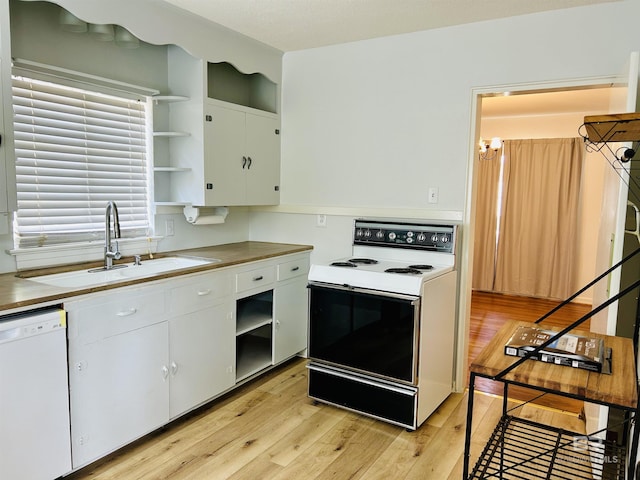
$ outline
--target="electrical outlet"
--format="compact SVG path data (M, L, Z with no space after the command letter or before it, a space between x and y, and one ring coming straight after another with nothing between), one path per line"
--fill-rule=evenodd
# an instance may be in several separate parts
M438 203L438 188L436 187L429 187L428 192L428 203Z
M174 224L173 220L169 219L165 221L165 236L169 237L170 236L174 236L175 232L174 228Z
M327 223L326 215L320 214L318 215L317 216L317 227L326 227L327 225L326 221Z

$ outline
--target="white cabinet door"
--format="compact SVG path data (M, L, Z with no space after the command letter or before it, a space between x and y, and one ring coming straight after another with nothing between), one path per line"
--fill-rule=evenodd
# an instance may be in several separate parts
M280 161L280 137L278 132L279 124L276 118L248 113L239 110L212 105L207 105L205 117L205 164L204 175L205 201L208 206L259 205L270 205L279 203Z
M275 289L274 324L274 346L273 359L275 365L307 348L308 310L308 295L306 277L301 277L297 279L278 284Z
M74 468L87 464L157 428L169 420L168 326L166 321L109 337L70 349L70 375L72 454Z
M246 193L245 176L247 160L245 145L245 113L237 110L212 105L208 105L206 111L204 140L205 144L204 175L205 201L208 206L218 206L241 205L245 204Z
M171 374L170 406L171 418L175 417L214 397L233 386L235 382L235 324L233 316L233 305L230 301L219 305L171 319L169 323L170 347L170 362L169 367Z
M246 172L246 201L248 205L273 205L279 203L280 168L280 146L279 125L277 119L246 113L246 155L249 160Z

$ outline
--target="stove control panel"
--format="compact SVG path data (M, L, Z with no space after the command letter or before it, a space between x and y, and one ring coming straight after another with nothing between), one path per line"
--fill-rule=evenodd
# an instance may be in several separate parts
M354 230L354 245L364 245L388 247L411 248L443 252L448 253L454 253L456 230L456 225L446 225L411 223L362 220L356 220Z

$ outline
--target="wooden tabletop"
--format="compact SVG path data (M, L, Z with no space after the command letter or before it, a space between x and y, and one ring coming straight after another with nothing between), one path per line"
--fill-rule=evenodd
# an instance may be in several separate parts
M632 340L627 338L592 334L594 337L603 338L606 346L612 348L612 357L611 374L603 374L566 366L557 365L529 359L502 377L503 380L526 385L532 388L551 390L555 393L581 397L585 400L625 408L636 409L637 399L636 363L634 357ZM504 347L518 326L528 326L557 331L559 329L538 324L513 321L504 325L470 365L470 372L494 379L502 371L517 361L518 357L509 356L504 353Z

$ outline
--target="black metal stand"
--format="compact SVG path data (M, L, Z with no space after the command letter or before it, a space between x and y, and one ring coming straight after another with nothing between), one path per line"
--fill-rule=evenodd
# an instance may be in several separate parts
M559 338L636 288L640 285L640 279L635 282L534 349L494 376L484 375L470 372L467 418L466 426L463 479L567 479L598 478L616 480L624 478L626 449L611 442L605 442L597 437L569 432L508 415L508 385L513 384L582 400L594 402L586 396L571 395L505 379L505 375ZM476 376L504 382L503 410L502 417L470 475L469 470L471 434ZM634 427L632 438L626 479L634 479L635 465L640 437L640 429ZM563 306L580 293L640 252L639 248L581 290L535 322L539 323ZM635 425L640 413L640 403L626 420L628 425ZM638 345L637 327L634 342L634 363L637 359ZM585 438L584 445L576 445L575 438ZM636 389L640 392L638 385L636 365ZM600 402L595 402L612 407L617 406Z

